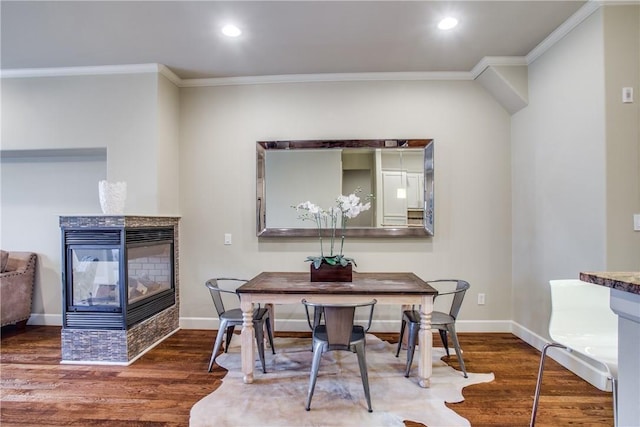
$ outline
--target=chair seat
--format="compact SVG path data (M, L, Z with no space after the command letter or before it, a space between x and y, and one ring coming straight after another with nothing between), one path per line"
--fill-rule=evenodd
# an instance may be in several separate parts
M618 367L618 358L617 335L604 335L587 333L583 334L577 334L574 332L564 332L556 330L551 338L556 342L598 362L607 366L612 375L617 377Z
M364 327L358 325L354 325L352 331L350 339L351 343L352 344L356 342L363 341L365 338L365 332ZM315 333L314 335L316 339L323 341L328 341L328 337L326 327L326 325L318 325L315 329Z
M453 323L455 319L448 314L443 312L433 311L431 317L431 325L434 326L445 325L443 324ZM420 315L419 311L415 310L406 310L403 314L406 318L405 320L409 322L416 323L420 324Z

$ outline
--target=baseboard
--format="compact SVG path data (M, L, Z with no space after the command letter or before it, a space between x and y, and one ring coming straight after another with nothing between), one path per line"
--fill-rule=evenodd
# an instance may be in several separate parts
M457 323L457 332L463 332L478 333L482 332L489 333L513 333L513 322L509 320L475 320L471 321L459 320ZM202 317L180 317L179 322L180 329L194 329L217 330L219 325L218 318ZM288 319L276 320L276 330L298 332L308 331L309 327L305 319ZM28 322L29 325L57 326L62 326L62 316L59 314L32 314ZM373 320L371 332L389 333L398 332L400 327L400 320Z
M62 314L36 314L32 313L27 323L29 325L55 326L62 326Z
M560 364L597 388L604 391L611 391L611 383L608 379L607 373L601 365L595 365L580 356L564 350L556 348L552 348L547 351L547 355ZM544 346L550 341L517 323L513 321L513 334L541 352Z

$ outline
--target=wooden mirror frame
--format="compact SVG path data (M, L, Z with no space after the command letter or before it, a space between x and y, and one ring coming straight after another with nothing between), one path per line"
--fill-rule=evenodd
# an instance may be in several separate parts
M314 228L266 228L266 152L270 150L360 148L370 149L375 148L396 150L405 148L410 149L424 147L424 192L423 227L346 227L345 236L358 237L428 237L434 235L434 144L433 139L403 139L385 140L378 139L374 140L303 140L281 141L256 141L256 221L258 237L318 237L318 230ZM330 229L324 229L323 234L329 235Z

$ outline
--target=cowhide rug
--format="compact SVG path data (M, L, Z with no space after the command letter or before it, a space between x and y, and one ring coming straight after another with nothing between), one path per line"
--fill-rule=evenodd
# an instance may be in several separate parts
M439 359L445 354L443 348L433 348L433 371L430 388L424 389L417 385L417 356L410 378L403 377L407 353L402 350L399 357L395 358L395 346L372 335L367 335L366 352L373 413L367 411L356 354L342 351L327 352L323 357L309 413L304 408L308 387L312 355L310 338L275 338L276 356L266 349L267 373L263 374L258 359L255 367L253 384L244 384L242 379L239 337L234 337L229 352L218 357L216 363L229 370L220 387L191 407L190 427L257 426L404 426L403 419L418 422L430 427L470 426L467 420L445 406L445 402L454 403L463 401L462 389L469 385L493 381L495 375L470 373L466 380L460 371L455 370Z

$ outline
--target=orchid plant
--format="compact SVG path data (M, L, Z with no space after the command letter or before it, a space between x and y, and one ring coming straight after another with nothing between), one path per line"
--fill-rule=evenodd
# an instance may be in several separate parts
M320 256L308 256L306 261L311 261L317 270L322 263L346 266L349 264L357 265L354 260L343 255L344 242L345 238L345 231L348 220L354 218L371 207L369 200L372 196L370 194L365 200L366 203L362 203L360 198L357 194L361 192L361 189L356 189L356 191L348 196L341 195L336 198L336 206L330 207L327 211L309 201L303 202L293 207L297 210L299 214L298 218L315 222L318 232L320 244ZM329 254L325 255L323 244L322 229L327 228L331 229L330 237ZM338 225L341 229L340 242L340 248L339 253L334 253L334 248Z

